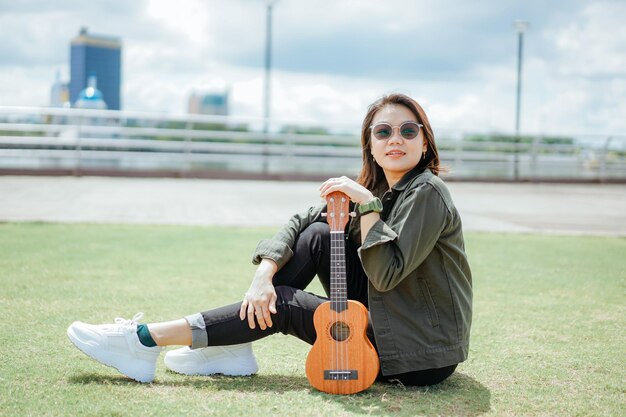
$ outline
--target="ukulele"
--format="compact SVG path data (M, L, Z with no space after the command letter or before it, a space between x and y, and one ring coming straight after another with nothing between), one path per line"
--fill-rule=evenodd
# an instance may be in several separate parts
M368 320L368 311L362 303L347 299L347 293L345 259L345 244L344 231L349 215L349 199L343 192L333 192L327 196L327 221L330 227L331 241L331 288L330 300L318 306L314 314L314 324L317 334L316 340L308 355L306 363L306 374L311 385L318 390L332 394L353 394L364 390L371 386L376 378L379 370L379 362L377 352L366 335Z

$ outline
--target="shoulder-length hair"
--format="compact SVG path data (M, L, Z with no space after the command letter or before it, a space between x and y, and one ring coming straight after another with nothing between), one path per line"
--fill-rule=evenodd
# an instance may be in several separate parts
M432 128L426 115L423 109L416 101L404 94L395 93L393 94L385 95L369 106L368 111L363 121L361 134L362 154L363 163L361 171L356 181L371 191L383 191L387 189L387 184L383 169L376 163L371 152L371 126L375 114L384 107L388 105L400 105L404 106L415 115L418 123L424 125L421 129L425 140L427 144L427 149L425 157L421 158L418 165L431 170L434 175L438 175L440 171L440 162Z

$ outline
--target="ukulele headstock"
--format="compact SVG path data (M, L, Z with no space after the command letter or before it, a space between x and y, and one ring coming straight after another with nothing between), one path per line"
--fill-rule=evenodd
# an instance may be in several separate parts
M343 232L348 221L348 217L350 216L349 209L349 199L347 195L340 191L336 191L326 196L327 208L326 219L330 227L330 231L338 231Z

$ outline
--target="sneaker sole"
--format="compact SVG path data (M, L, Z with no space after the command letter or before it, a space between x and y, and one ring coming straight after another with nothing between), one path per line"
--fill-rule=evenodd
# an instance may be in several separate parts
M220 366L187 366L174 363L165 356L164 363L168 369L174 372L185 375L191 375L208 376L218 374L229 376L252 376L258 372L258 367L256 363L245 366L238 364L239 366L230 367Z
M138 382L145 383L151 383L154 379L154 374L148 371L139 369L135 366L130 366L118 365L114 355L103 352L91 345L86 344L79 340L73 332L71 326L67 331L67 336L74 345L77 348L88 356L102 364L113 368L128 377Z

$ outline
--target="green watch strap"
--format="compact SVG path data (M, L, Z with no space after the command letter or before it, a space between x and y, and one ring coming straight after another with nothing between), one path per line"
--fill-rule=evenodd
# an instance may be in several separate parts
M380 199L376 197L366 203L359 204L358 209L360 214L363 215L370 214L368 213L375 212L380 213L383 209L383 205Z

